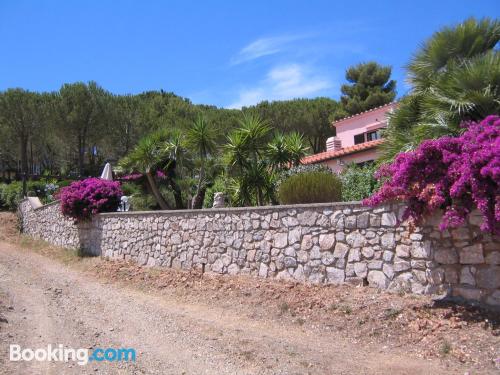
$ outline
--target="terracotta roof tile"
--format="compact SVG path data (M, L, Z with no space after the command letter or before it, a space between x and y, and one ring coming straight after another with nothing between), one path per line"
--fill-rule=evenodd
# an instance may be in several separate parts
M367 142L352 146L346 147L336 151L328 151L304 157L301 161L302 164L312 164L350 154L362 151L373 148L383 143L383 139L376 140Z
M394 101L387 104L377 107L373 108L369 110L358 113L354 115L348 116L341 119L336 120L331 123L332 126L339 123L349 119L351 119L365 114L371 112L387 107L395 106L399 103L396 101Z

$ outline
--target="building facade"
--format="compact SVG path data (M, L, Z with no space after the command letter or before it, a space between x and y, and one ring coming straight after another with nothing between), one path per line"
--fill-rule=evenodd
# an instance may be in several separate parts
M397 102L393 102L331 123L336 130L336 136L328 138L326 145L326 151L321 153L308 156L302 159L302 164L323 164L339 174L345 166L352 163L361 164L375 161L379 155L379 147L383 140L381 137L381 130L387 126L388 114L396 108Z

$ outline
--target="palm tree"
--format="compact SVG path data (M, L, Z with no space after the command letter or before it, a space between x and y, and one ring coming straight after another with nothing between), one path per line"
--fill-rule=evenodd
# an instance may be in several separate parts
M245 114L240 123L240 127L228 136L228 142L225 148L225 162L229 169L235 177L235 183L232 184L237 203L243 205L262 205L268 202L275 202L274 186L278 172L299 164L307 149L302 135L295 132L287 134L277 132L269 143L268 139L271 129L266 122L259 117L251 114Z
M306 154L308 150L303 136L297 132L290 132L285 137L285 145L288 152L289 158L289 162L293 166L297 166L300 164L301 160Z
M136 147L125 157L120 162L120 166L127 170L134 171L139 171L145 174L148 185L156 201L160 208L165 210L171 208L168 203L162 195L156 182L154 174L158 166L168 155L165 146L164 134L158 133L155 133L140 140Z
M277 170L283 168L287 168L290 157L289 151L287 147L286 138L284 134L280 132L276 133L271 141L268 145L267 156L272 169Z
M255 196L256 205L264 205L264 193L268 186L265 182L269 179L262 177L268 175L267 164L263 161L266 145L266 139L271 129L266 122L256 115L245 113L242 120L240 120L240 127L228 136L228 142L226 146L225 160L227 165L238 177L238 181L239 185L238 190L245 204L250 204L251 196Z
M303 136L296 132L292 132L287 134L280 133L276 133L267 147L267 157L272 169L275 171L280 170L287 169L292 166L296 166L300 164L300 160L305 156L308 149L303 138Z
M499 51L494 48L500 39L500 21L486 18L479 21L471 18L454 27L447 27L435 33L415 55L407 67L408 73L408 80L412 87L411 93L401 100L398 109L389 117L389 125L383 136L388 140L383 144L382 162L391 161L397 153L412 150L424 139L436 138L445 135L458 135L461 130L460 124L464 121L479 120L490 114L500 112L500 70Z
M205 175L205 163L210 154L214 152L216 144L216 134L213 127L211 127L200 115L188 131L186 138L186 143L198 156L200 164L197 187L195 195L192 201L192 205L194 209L201 209L203 205L203 202L206 190Z

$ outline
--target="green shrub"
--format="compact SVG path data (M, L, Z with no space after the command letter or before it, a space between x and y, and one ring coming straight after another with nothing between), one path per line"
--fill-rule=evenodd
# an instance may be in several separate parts
M320 171L315 172L309 172L296 174L289 177L281 183L278 192L279 200L281 204L294 204L309 203L336 202L341 200L341 183L338 177L334 174L330 172Z
M15 181L8 184L4 184L0 190L0 198L1 204L4 208L12 211L16 210L19 202L22 198L22 182L18 181Z
M380 184L375 178L374 174L377 169L374 163L370 164L367 164L363 166L359 166L355 164L351 164L346 167L341 174L340 177L342 184L342 199L345 201L360 201L370 196L373 192L377 190Z
M126 196L132 196L137 194L141 194L142 190L141 186L135 183L127 182L129 183L122 183L121 187L122 187L123 194Z
M286 170L281 171L278 175L275 182L276 186L276 190L278 190L282 182L294 175L310 172L318 172L333 173L327 166L320 164L307 164L303 165L299 165Z
M131 206L131 210L136 211L149 211L157 208L157 203L153 196L149 194L138 193L131 196L129 200Z
M207 188L204 199L203 207L206 208L212 208L215 194L217 192L222 192L225 194L227 203L229 203L230 198L228 192L223 176L220 176L216 178L211 186Z
M5 188L6 190L7 184L3 183L0 183L0 210L3 210L7 209L6 203L4 202L3 197L3 192Z

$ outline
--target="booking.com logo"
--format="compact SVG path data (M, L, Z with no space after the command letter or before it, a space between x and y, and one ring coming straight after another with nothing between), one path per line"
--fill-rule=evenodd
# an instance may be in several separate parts
M9 357L10 361L43 361L66 362L73 361L82 366L93 361L97 362L136 361L136 351L132 348L96 348L91 350L83 348L77 349L66 347L62 344L54 345L48 344L46 348L39 348L35 349L27 348L22 349L20 345L12 344L10 346Z

